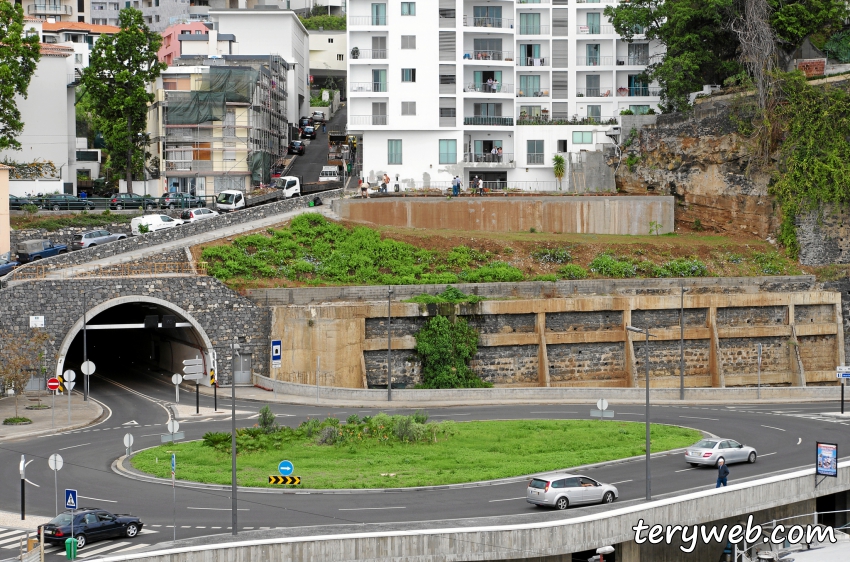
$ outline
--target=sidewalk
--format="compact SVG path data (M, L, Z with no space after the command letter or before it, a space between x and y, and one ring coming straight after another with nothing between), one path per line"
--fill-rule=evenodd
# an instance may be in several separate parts
M55 399L55 409L27 410L26 406L39 404L35 393L24 395L18 397L18 415L30 419L33 423L25 425L0 425L0 440L7 440L44 435L76 429L90 425L99 419L104 413L104 409L98 402L91 400L84 402L82 394L74 391L71 397L71 423L68 422L68 395L57 395ZM15 402L14 397L6 397L0 400L0 419L15 417ZM48 406L53 405L53 399L48 391L42 391L41 403Z
M0 528L7 529L22 529L35 531L38 525L42 525L50 521L51 517L46 517L31 515L27 513L25 520L21 520L19 512L14 512L0 511Z

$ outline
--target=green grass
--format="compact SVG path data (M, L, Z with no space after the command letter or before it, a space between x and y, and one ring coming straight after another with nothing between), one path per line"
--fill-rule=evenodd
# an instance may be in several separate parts
M237 458L239 485L268 487L268 476L277 474L278 463L285 459L292 461L295 467L294 475L302 477L302 487L318 489L403 487L451 484L523 475L644 454L645 427L642 423L592 420L542 421L510 421L472 422L456 424L454 435L441 434L436 442L403 443L370 439L341 445L317 445L315 438L304 437L281 444L279 448L251 453L240 453ZM140 452L131 460L134 468L163 478L170 477L170 459L173 451L176 455L176 474L178 479L217 484L230 484L230 456L198 441L160 446ZM653 424L651 431L653 452L683 447L698 441L701 436L696 430Z

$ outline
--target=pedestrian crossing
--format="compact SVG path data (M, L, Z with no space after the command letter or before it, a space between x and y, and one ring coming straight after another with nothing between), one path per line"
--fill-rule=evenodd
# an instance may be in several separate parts
M83 548L78 550L77 559L93 558L105 554L117 554L149 546L153 543L138 542L138 539L118 538L120 539L109 539L88 544ZM29 530L0 528L0 561L14 557L17 560L22 541L26 543L26 538L37 538L37 531ZM64 545L56 545L47 542L44 547L45 559L58 560L55 556L66 557ZM160 532L155 530L143 529L140 535L146 535Z

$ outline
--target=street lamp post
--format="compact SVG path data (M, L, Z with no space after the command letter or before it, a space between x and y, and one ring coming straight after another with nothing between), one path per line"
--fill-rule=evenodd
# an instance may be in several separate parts
M645 441L646 487L646 500L650 502L651 498L650 438L650 393L649 370L649 338L654 336L650 333L648 329L641 329L630 326L627 326L627 330L633 332L646 334L645 367L645 384L646 390L645 394L646 398L645 405L645 430L646 434Z
M392 401L392 391L391 368L391 299L393 292L392 287L388 287L388 321L387 325L388 335L387 369L388 400L388 401Z
M682 282L681 293L680 324L680 400L684 400L684 374L685 370L684 353L684 323L685 325L684 316L684 292L685 294L684 282Z
M237 457L236 444L236 424L235 381L236 363L235 358L232 353L231 357L232 367L231 396L232 410L231 427L232 431L231 436L231 471L232 481L231 490L232 524L232 535L236 536L238 532L237 527L237 466L236 461ZM239 353L240 345L237 343L232 343L231 348L237 356L241 357Z
M87 320L86 290L84 289L82 293L83 299L83 363L87 363L87 332L86 328ZM84 373L84 401L88 401L89 397L89 375ZM89 289L90 291L107 288L104 286L97 286Z

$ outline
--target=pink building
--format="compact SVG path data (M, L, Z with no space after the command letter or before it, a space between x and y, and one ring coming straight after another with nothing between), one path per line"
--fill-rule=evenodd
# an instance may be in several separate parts
M202 22L192 22L172 25L161 32L163 39L162 45L158 53L158 59L170 66L174 60L180 57L180 42L178 38L182 34L196 34L200 35L207 34L210 29Z

